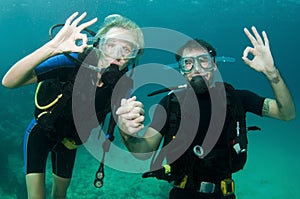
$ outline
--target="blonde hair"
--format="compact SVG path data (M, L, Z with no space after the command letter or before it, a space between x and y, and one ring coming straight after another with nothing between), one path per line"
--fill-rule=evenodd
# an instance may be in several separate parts
M144 37L142 32L139 26L134 22L129 19L118 14L114 14L107 16L104 20L103 24L99 31L97 32L96 37L101 38L101 36L106 34L111 28L122 28L126 30L128 30L134 33L137 39L137 42L142 51L143 47L144 49Z

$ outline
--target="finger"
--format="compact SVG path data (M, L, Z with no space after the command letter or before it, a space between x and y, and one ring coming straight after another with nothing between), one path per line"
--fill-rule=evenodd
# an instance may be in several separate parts
M130 136L137 136L137 134L135 134L144 128L144 125L140 125L140 126L132 128L133 127L129 127L128 129L128 133L129 131L132 135Z
M83 14L82 14L76 19L71 23L71 26L77 26L78 24L87 14L85 11Z
M246 57L242 57L242 58L245 63L245 64L250 65L251 65L251 63L252 61Z
M76 45L76 51L79 52L83 52L84 50L87 46L88 39L86 34L79 34L79 36L75 39L77 40L81 40L82 42L83 43L79 46Z
M117 109L116 114L119 115L132 112L135 107L136 106L133 106L129 104L126 104L125 102L125 104L121 106Z
M87 45L80 45L82 46L78 46L73 49L72 48L72 52L76 52L81 53L83 52L86 46Z
M133 127L134 128L138 127L142 125L143 125L144 119L144 118L142 115L141 117L134 119L136 120L127 121L127 128Z
M244 31L246 35L249 39L253 45L254 46L258 45L257 44L257 41L256 40L253 36L246 27L245 29L244 27Z
M269 48L269 41L267 35L265 31L262 32L262 33L264 40L265 46Z
M248 57L249 53L253 54L254 56L255 52L254 48L248 46L248 48L247 46L243 52L243 57Z
M131 101L133 102L129 102L129 105L133 107L134 109L134 107L138 107L143 108L143 104L139 101Z
M130 98L127 100L129 102L136 101L136 96L134 96Z
M65 25L70 25L70 24L73 20L78 14L78 12L73 13L67 20L66 19Z
M123 98L121 100L121 106L122 106L126 103L127 99Z
M81 53L83 52L86 46L86 45L83 44L83 45L73 47L72 50L72 52L76 52Z
M142 108L143 108L143 104L141 102L137 101L133 101L127 100L123 106L123 107L127 107L129 111L131 111L135 108L137 107Z
M144 118L144 116L140 116L138 117L133 121L136 123L142 124L144 121L145 116Z
M138 107L143 108L143 107L142 103L138 101L133 101L137 98L135 97L131 97L133 98L130 98L126 100L127 99L122 99L121 102L121 106L117 109L116 114L119 115L126 113L128 113L132 111L135 107Z
M142 108L138 107L134 107L134 109L130 112L133 113L141 115L144 115L144 110Z
M262 44L263 45L264 44L261 37L258 32L256 28L254 27L256 26L252 26L252 30L255 36L258 43L258 44Z
M120 115L121 120L131 120L129 121L134 120L142 115L139 115L141 114L135 113L129 112L131 113L125 113Z
M129 112L128 108L126 108L126 104L128 104L128 101L129 99L122 98L121 101L121 106L117 109L116 114L118 115L123 114Z
M85 48L86 47L88 40L87 34L85 34L81 33L80 36L79 40L80 38L82 41L82 46L83 44Z
M142 125L144 124L141 123L132 122L128 123L127 129L128 128L137 128L141 126Z
M81 30L82 30L92 25L97 22L98 18L95 18L91 20L82 24L79 26L77 27Z
M122 106L118 108L116 112L116 115L123 115L129 112L130 112L129 108L125 106Z
M136 100L136 96L134 96L128 99L124 99L126 98L121 99L121 106L126 105L124 104L129 103Z
M139 113L140 115L144 115L145 112L143 108L141 108L140 110L139 108Z

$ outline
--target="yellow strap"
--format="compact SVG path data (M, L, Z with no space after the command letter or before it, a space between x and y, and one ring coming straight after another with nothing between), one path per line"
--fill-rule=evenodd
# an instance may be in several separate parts
M59 94L56 99L55 99L50 103L48 105L42 106L38 104L38 102L37 98L40 87L42 83L43 82L40 82L37 87L35 94L35 103L36 107L42 110L48 109L49 108L58 102L58 101L62 96L64 94Z
M166 165L162 165L165 169L165 174L167 174L171 172L171 166L167 164Z
M78 145L76 145L75 141L72 139L68 138L64 138L61 142L63 145L64 143L64 146L70 150L76 149L76 148L80 146Z
M176 182L174 183L174 187L184 189L186 185L188 178L188 177L189 176L185 175L181 182L178 184Z
M40 113L37 117L38 120L42 115L49 113L46 111L44 111Z

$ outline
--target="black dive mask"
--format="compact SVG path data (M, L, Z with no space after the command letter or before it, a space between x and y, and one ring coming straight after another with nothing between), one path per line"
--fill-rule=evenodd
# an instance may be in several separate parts
M108 68L105 69L102 75L101 79L104 84L105 85L109 85L114 86L123 74L123 72L119 70L119 66L115 64L111 64Z
M190 84L192 87L196 94L201 94L206 93L204 92L208 91L207 83L208 85L208 83L206 79L201 76L196 76L191 79Z

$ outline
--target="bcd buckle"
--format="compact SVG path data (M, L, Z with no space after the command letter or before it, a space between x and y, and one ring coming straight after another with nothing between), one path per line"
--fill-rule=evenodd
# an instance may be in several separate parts
M221 181L221 189L223 196L227 196L233 194L234 194L234 188L235 190L234 182L233 180L228 178L229 179L225 179Z
M204 182L204 181L200 183L200 187L198 191L202 193L214 193L215 191L215 187L216 187L214 183L208 182Z

